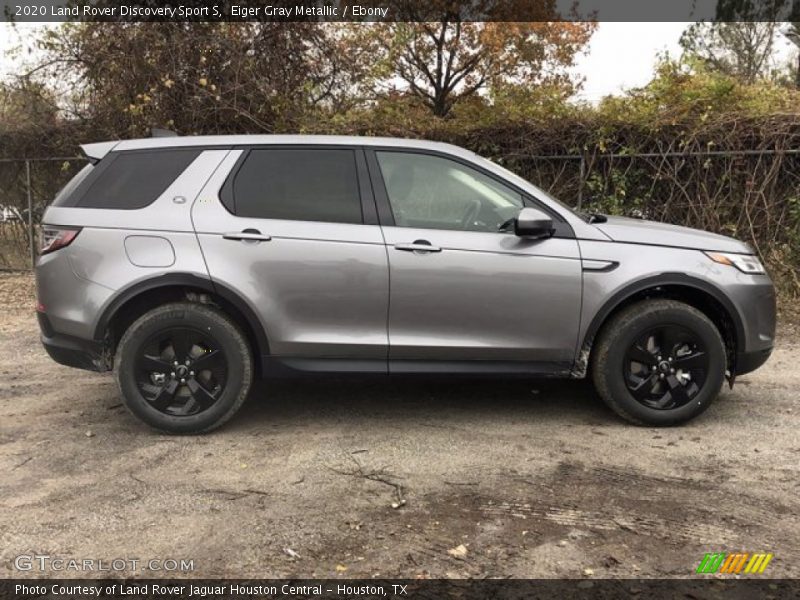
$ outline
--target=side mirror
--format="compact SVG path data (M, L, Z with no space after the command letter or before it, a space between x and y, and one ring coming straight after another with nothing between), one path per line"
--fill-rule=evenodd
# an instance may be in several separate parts
M514 220L514 234L520 237L539 238L544 238L552 236L554 232L553 222L550 216L536 208L527 207L522 209Z

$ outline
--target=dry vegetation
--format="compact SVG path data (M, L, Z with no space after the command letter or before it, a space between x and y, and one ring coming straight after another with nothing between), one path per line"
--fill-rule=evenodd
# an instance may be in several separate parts
M10 86L0 86L0 156L75 156L78 143L147 135L151 127L168 127L182 134L291 133L382 135L435 139L459 144L489 157L548 190L570 206L581 202L584 210L644 217L732 235L750 243L770 268L787 310L800 299L800 91L783 81L737 77L698 59L663 60L649 85L592 106L567 101L577 84L568 69L591 36L592 25L532 23L538 41L529 46L516 46L515 28L444 22L433 28L428 24L388 24L384 27L252 24L235 28L228 24L83 24L61 28L40 40L46 60L35 74ZM32 175L35 215L78 167L77 162L36 163ZM23 164L14 162L0 167L0 204L26 207ZM396 75L408 84L403 92L386 85ZM5 234L0 266L9 264ZM48 81L64 82L67 91L51 89ZM451 64L453 71L436 72L436 64ZM528 69L530 77L519 81L515 74Z

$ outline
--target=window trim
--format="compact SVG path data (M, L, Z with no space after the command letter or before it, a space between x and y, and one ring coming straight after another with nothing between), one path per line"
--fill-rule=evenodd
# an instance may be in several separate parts
M555 231L552 237L572 239L576 237L573 228L561 215L539 199L533 196L527 191L508 181L482 166L458 156L439 151L420 148L384 146L370 146L365 149L381 226L397 226L395 222L385 183L377 156L377 152L388 152L429 155L453 161L463 166L470 168L519 194L525 207L531 207L539 209L548 214L553 220ZM467 233L488 233L462 230L446 230ZM429 228L434 231L445 231L440 229Z
M361 223L324 222L329 224L350 225L379 225L379 220L372 188L364 150L361 146L337 144L256 144L258 145L235 146L231 149L243 151L229 172L218 193L219 200L223 207L232 215L238 218L249 219L269 219L258 217L244 217L236 213L234 189L235 182L242 167L253 150L349 150L353 152L355 161L357 185L361 210ZM301 220L297 222L318 222L320 221Z

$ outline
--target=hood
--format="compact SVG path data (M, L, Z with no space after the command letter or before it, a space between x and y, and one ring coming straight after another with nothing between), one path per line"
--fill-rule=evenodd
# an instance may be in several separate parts
M593 225L613 240L620 242L673 247L691 249L752 254L753 250L745 243L730 237L690 228L658 222L623 217L607 216L607 222Z

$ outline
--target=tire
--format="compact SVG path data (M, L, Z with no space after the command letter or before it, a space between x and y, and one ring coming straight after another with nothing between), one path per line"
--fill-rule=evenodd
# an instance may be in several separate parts
M132 414L156 430L172 434L197 434L212 431L227 422L243 405L252 383L253 371L251 351L245 336L237 325L223 313L210 306L187 302L167 304L149 311L135 321L122 336L114 359L114 374L125 405Z
M703 413L718 395L725 378L726 364L726 350L720 332L707 316L690 305L674 300L654 299L643 301L625 308L602 328L592 356L592 376L596 390L608 406L623 419L639 425L654 426L669 426L686 422Z

